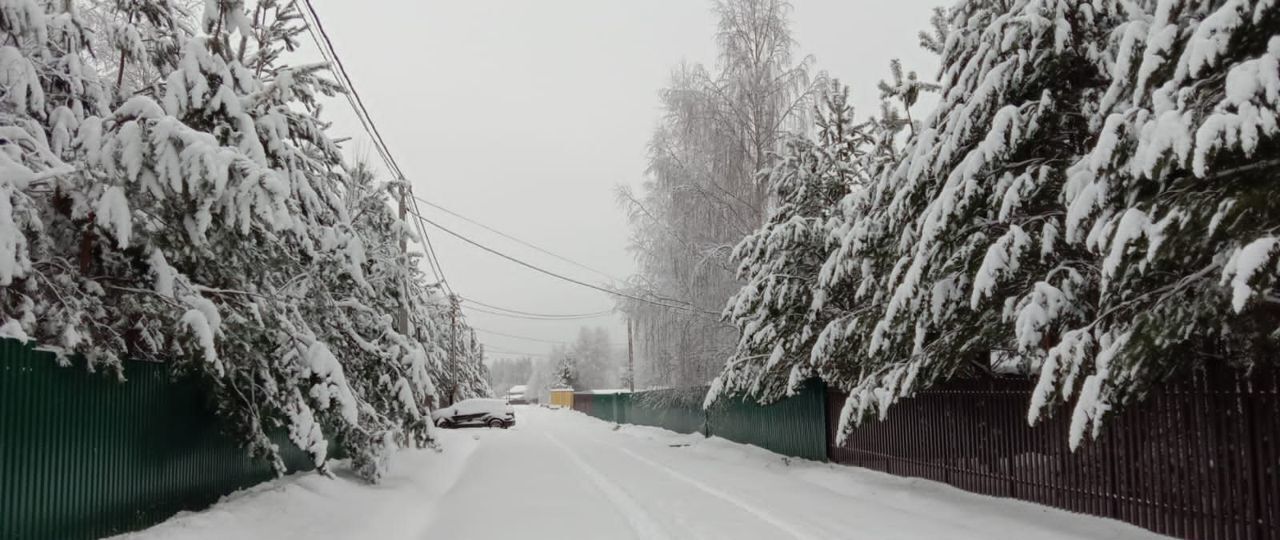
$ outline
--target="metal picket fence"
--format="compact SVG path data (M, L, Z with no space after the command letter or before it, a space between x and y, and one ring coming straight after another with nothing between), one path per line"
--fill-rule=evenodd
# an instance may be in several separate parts
M1191 539L1280 540L1280 384L1274 372L1243 378L1231 373L1203 374L1157 391L1109 418L1101 437L1072 452L1067 445L1070 411L1061 411L1031 428L1025 416L1034 382L1022 378L945 382L894 405L884 421L870 420L854 430L849 441L835 441L835 423L846 396L837 392L828 393L829 452L833 461L901 475L931 479L977 493L1016 498L1068 510L1122 520L1164 534Z
M203 508L229 492L272 478L269 464L253 460L220 427L197 384L172 380L166 365L131 361L124 363L125 382L87 371L82 364L58 367L53 354L39 351L12 339L0 339L0 540L98 538L150 526L180 511ZM277 437L287 465L293 470L311 469L310 459L283 437Z
M697 432L755 445L789 456L829 461L942 482L971 492L1020 499L1062 509L1125 521L1161 533L1189 539L1242 540L1280 540L1280 378L1274 370L1245 377L1226 371L1199 374L1180 383L1167 385L1110 417L1100 437L1071 452L1067 442L1071 411L1058 411L1031 428L1025 418L1034 381L1010 378L946 381L897 403L884 421L868 420L855 429L847 442L834 439L845 395L812 380L796 395L765 406L742 398L726 398L706 410L673 395L581 394L575 397L575 409L612 422L650 425L687 433Z

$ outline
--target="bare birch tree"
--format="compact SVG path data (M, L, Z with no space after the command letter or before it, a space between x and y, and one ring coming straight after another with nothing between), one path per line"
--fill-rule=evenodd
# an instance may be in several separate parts
M719 56L714 74L700 64L682 64L674 70L670 86L661 92L662 119L650 143L647 179L639 194L623 187L618 196L633 223L632 247L640 268L632 283L637 294L672 308L631 300L621 307L636 323L638 382L643 386L696 386L710 382L733 350L738 331L718 316L731 294L740 288L729 259L734 245L762 223L770 203L766 186L756 172L767 167L786 132L804 129L815 85L810 56L795 60L788 18L791 5L783 0L721 0L714 7L720 18L717 34Z

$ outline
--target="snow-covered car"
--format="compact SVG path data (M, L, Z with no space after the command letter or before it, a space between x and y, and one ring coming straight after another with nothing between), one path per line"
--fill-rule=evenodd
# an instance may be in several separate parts
M506 428L515 425L515 414L514 409L506 400L496 399L475 398L461 401L453 405L432 412L432 418L437 426L445 428L468 426L484 426Z

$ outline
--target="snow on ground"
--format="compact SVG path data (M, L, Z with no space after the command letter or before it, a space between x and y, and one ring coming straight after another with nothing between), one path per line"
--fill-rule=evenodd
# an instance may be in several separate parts
M755 447L641 426L614 426L569 410L517 407L518 425L509 430L474 429L443 432L444 453L417 451L401 453L388 480L381 486L366 486L346 474L333 481L310 474L286 478L235 494L207 511L186 514L129 538L137 540L226 538L391 539L608 538L861 539L968 538L1071 539L1153 539L1162 537L1129 525L1015 501L975 495L929 481L901 478L861 469L786 458Z
M197 512L184 512L157 526L135 533L118 536L114 540L169 540L282 539L305 538L311 540L342 539L417 539L433 518L431 511L441 496L453 486L484 434L479 432L436 430L446 448L442 453L431 450L407 450L393 456L392 470L381 484L374 486L356 477L342 462L335 469L336 478L330 479L315 473L300 473L265 483L228 495L211 508Z

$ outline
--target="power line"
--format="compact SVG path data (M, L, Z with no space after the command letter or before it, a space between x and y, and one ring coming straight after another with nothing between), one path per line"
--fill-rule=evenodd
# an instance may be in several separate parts
M559 318L578 318L597 317L614 313L613 309L604 310L595 312L572 314L547 314L528 312L506 308L485 303L470 298L462 297L463 300L477 305L496 310L507 312L514 314L536 317Z
M420 220L415 222L418 229L423 238L427 248L427 255L429 264L435 268L438 273L438 278L446 290L452 295L456 295L448 281L429 236ZM411 196L410 200L413 204L415 214L421 214L420 210L417 204L418 197L412 194L412 190L410 187L409 192Z
M635 296L618 291L594 285L558 274L515 258L471 240L424 217L417 205L418 200L472 222L496 233L554 257L614 279L606 274L528 243L452 212L412 194L412 188L395 159L353 83L327 32L311 0L303 0L306 10L302 13L309 33L324 57L334 65L339 84L346 90L347 99L389 170L405 187L414 202L414 214L418 219L479 248L536 271L585 287L609 294L667 308L715 316L720 314L694 307L667 304ZM421 222L417 224L422 236L433 271L450 294L454 294L445 277L437 256L424 227ZM306 20L308 13L311 19Z
M433 246L423 226L420 221L414 220L415 227L421 237L425 249L424 257L428 264L429 269L439 285L452 295L453 291L449 288L442 269L438 264L438 260L435 258Z
M485 346L484 349L484 353L493 353L511 355L529 356L534 357L549 358L550 355L545 353L532 353L521 351L517 351L494 348Z
M565 275L555 273L540 266L533 265L487 246L455 232L451 229L425 218L421 215L416 215L419 219L444 232L467 243L517 264L564 281L618 297L634 299L634 301L647 303L651 305L698 314L719 316L718 312L709 311L696 307L669 305L669 303L655 302L651 299L638 297L615 290L602 287L571 278Z
M416 201L417 197L391 152L363 101L334 46L311 0L303 0L306 10L300 10L309 33L323 57L334 66L339 85L345 90L344 94L365 131L373 143L375 148L393 176L404 185L404 189L412 200ZM454 294L429 237L424 227L418 222L418 229L422 236L430 269L437 279L450 294ZM415 201L414 209L420 213Z
M584 287L608 294L671 309L679 310L697 314L709 315L718 317L719 313L709 311L694 307L666 304L610 289L594 285L550 271L511 256L472 240L437 223L419 214L414 214L421 220L444 232L478 248L535 271Z
M480 328L473 325L470 327L478 332L510 338L537 342L560 345L568 344L566 343L568 342L548 340L498 332Z
M624 281L609 274L573 260L496 229L478 221L420 197L414 198L436 209L473 224L493 233L545 254L565 262L594 273L616 282Z
M603 312L597 315L593 315L566 317L540 317L514 314L488 310L464 304L462 307L467 310L480 313L497 316L517 319L537 321L572 321L599 318L612 315L613 311L607 312Z
M327 60L331 59L341 83L354 99L353 106L373 141L376 147L380 150L392 173L398 179L403 181L405 176L392 155L376 125L369 114L359 93L355 88L341 59L337 54L332 42L311 0L302 0L315 23L313 28L318 31L324 43L321 49ZM315 33L311 32L314 40ZM312 29L309 23L308 30Z
M421 224L418 223L419 233L422 237L425 244L426 252L424 255L428 263L429 268L439 284L447 288L447 282L442 269L438 266L437 261L434 256L434 251L429 238L421 230ZM451 293L451 290L446 289Z

